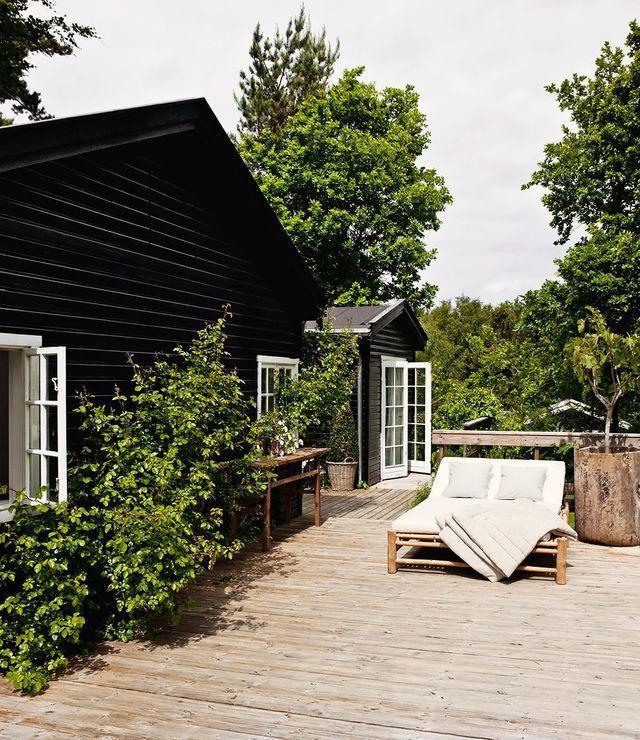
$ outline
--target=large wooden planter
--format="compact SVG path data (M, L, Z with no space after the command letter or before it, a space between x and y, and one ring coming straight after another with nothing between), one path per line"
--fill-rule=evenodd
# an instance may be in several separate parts
M589 542L614 546L631 546L640 544L640 450L620 450L607 453L591 448L576 449L575 458L575 527L580 539Z

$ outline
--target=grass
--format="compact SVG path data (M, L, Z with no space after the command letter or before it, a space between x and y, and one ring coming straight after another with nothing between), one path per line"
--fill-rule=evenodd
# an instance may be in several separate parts
M431 490L431 482L425 482L420 484L416 490L414 496L411 500L408 505L408 510L416 506L428 498L430 494Z

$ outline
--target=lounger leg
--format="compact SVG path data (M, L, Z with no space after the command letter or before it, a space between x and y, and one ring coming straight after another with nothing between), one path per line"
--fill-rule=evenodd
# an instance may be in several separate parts
M388 573L392 574L397 572L396 556L397 554L396 538L397 536L395 531L388 531Z
M556 583L560 585L565 585L567 581L566 573L567 563L568 541L567 537L560 537L557 541L556 570Z

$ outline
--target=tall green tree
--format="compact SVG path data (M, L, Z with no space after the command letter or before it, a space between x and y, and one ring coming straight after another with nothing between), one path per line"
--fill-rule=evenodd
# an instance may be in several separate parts
M318 34L314 34L303 6L295 18L290 19L284 34L277 28L273 39L264 36L259 23L254 30L250 51L251 63L248 70L240 72L239 94L233 94L241 115L238 131L241 135L258 136L266 133L273 134L279 133L288 120L297 110L303 100L325 90L339 55L339 40L333 47L327 42L325 28Z
M623 332L632 331L640 318L640 26L633 21L624 48L615 48L606 42L597 60L593 76L575 75L557 85L549 85L546 89L556 96L560 109L569 115L561 140L545 145L545 157L524 187L541 186L546 189L541 199L552 215L551 225L558 231L558 243L566 244L578 228L579 238L557 262L561 281L544 286L544 294L553 295L558 304L554 310L559 322L562 341L575 332L577 319L583 317L587 304L601 310L612 329Z
M240 148L260 186L321 286L333 303L383 302L398 297L407 297L416 307L429 306L435 293L435 286L421 284L421 274L436 254L425 245L425 232L439 228L440 214L451 199L442 177L434 170L418 163L431 142L425 116L418 108L419 98L413 87L379 89L362 81L363 68L346 71L340 80L323 94L307 98L275 139L245 137Z
M43 106L40 93L31 89L27 81L28 72L35 67L31 59L36 53L48 56L67 56L72 54L78 46L78 39L95 37L96 33L93 28L70 21L64 16L56 13L54 0L0 0L0 105L10 102L14 114L27 114L30 120L38 120L50 117ZM0 116L3 126L12 120ZM38 4L45 13L34 14Z

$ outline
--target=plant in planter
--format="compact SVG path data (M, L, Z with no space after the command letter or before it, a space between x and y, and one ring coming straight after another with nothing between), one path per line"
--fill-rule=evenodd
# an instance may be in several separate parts
M350 405L346 403L339 411L333 422L329 436L328 443L330 450L327 457L327 468L331 488L335 490L353 490L355 476L357 468L358 442L356 426Z
M581 538L588 541L620 546L640 544L640 499L636 493L640 488L640 452L620 447L611 449L611 426L616 407L625 393L640 389L640 334L620 335L609 330L601 313L590 307L588 317L580 321L578 327L581 336L570 343L570 356L578 379L586 383L605 409L604 449L592 447L576 450L575 463L575 507L576 530Z
M250 435L250 441L258 453L273 456L279 456L291 454L304 444L299 437L296 427L286 420L278 412L272 411L264 414L253 424Z

